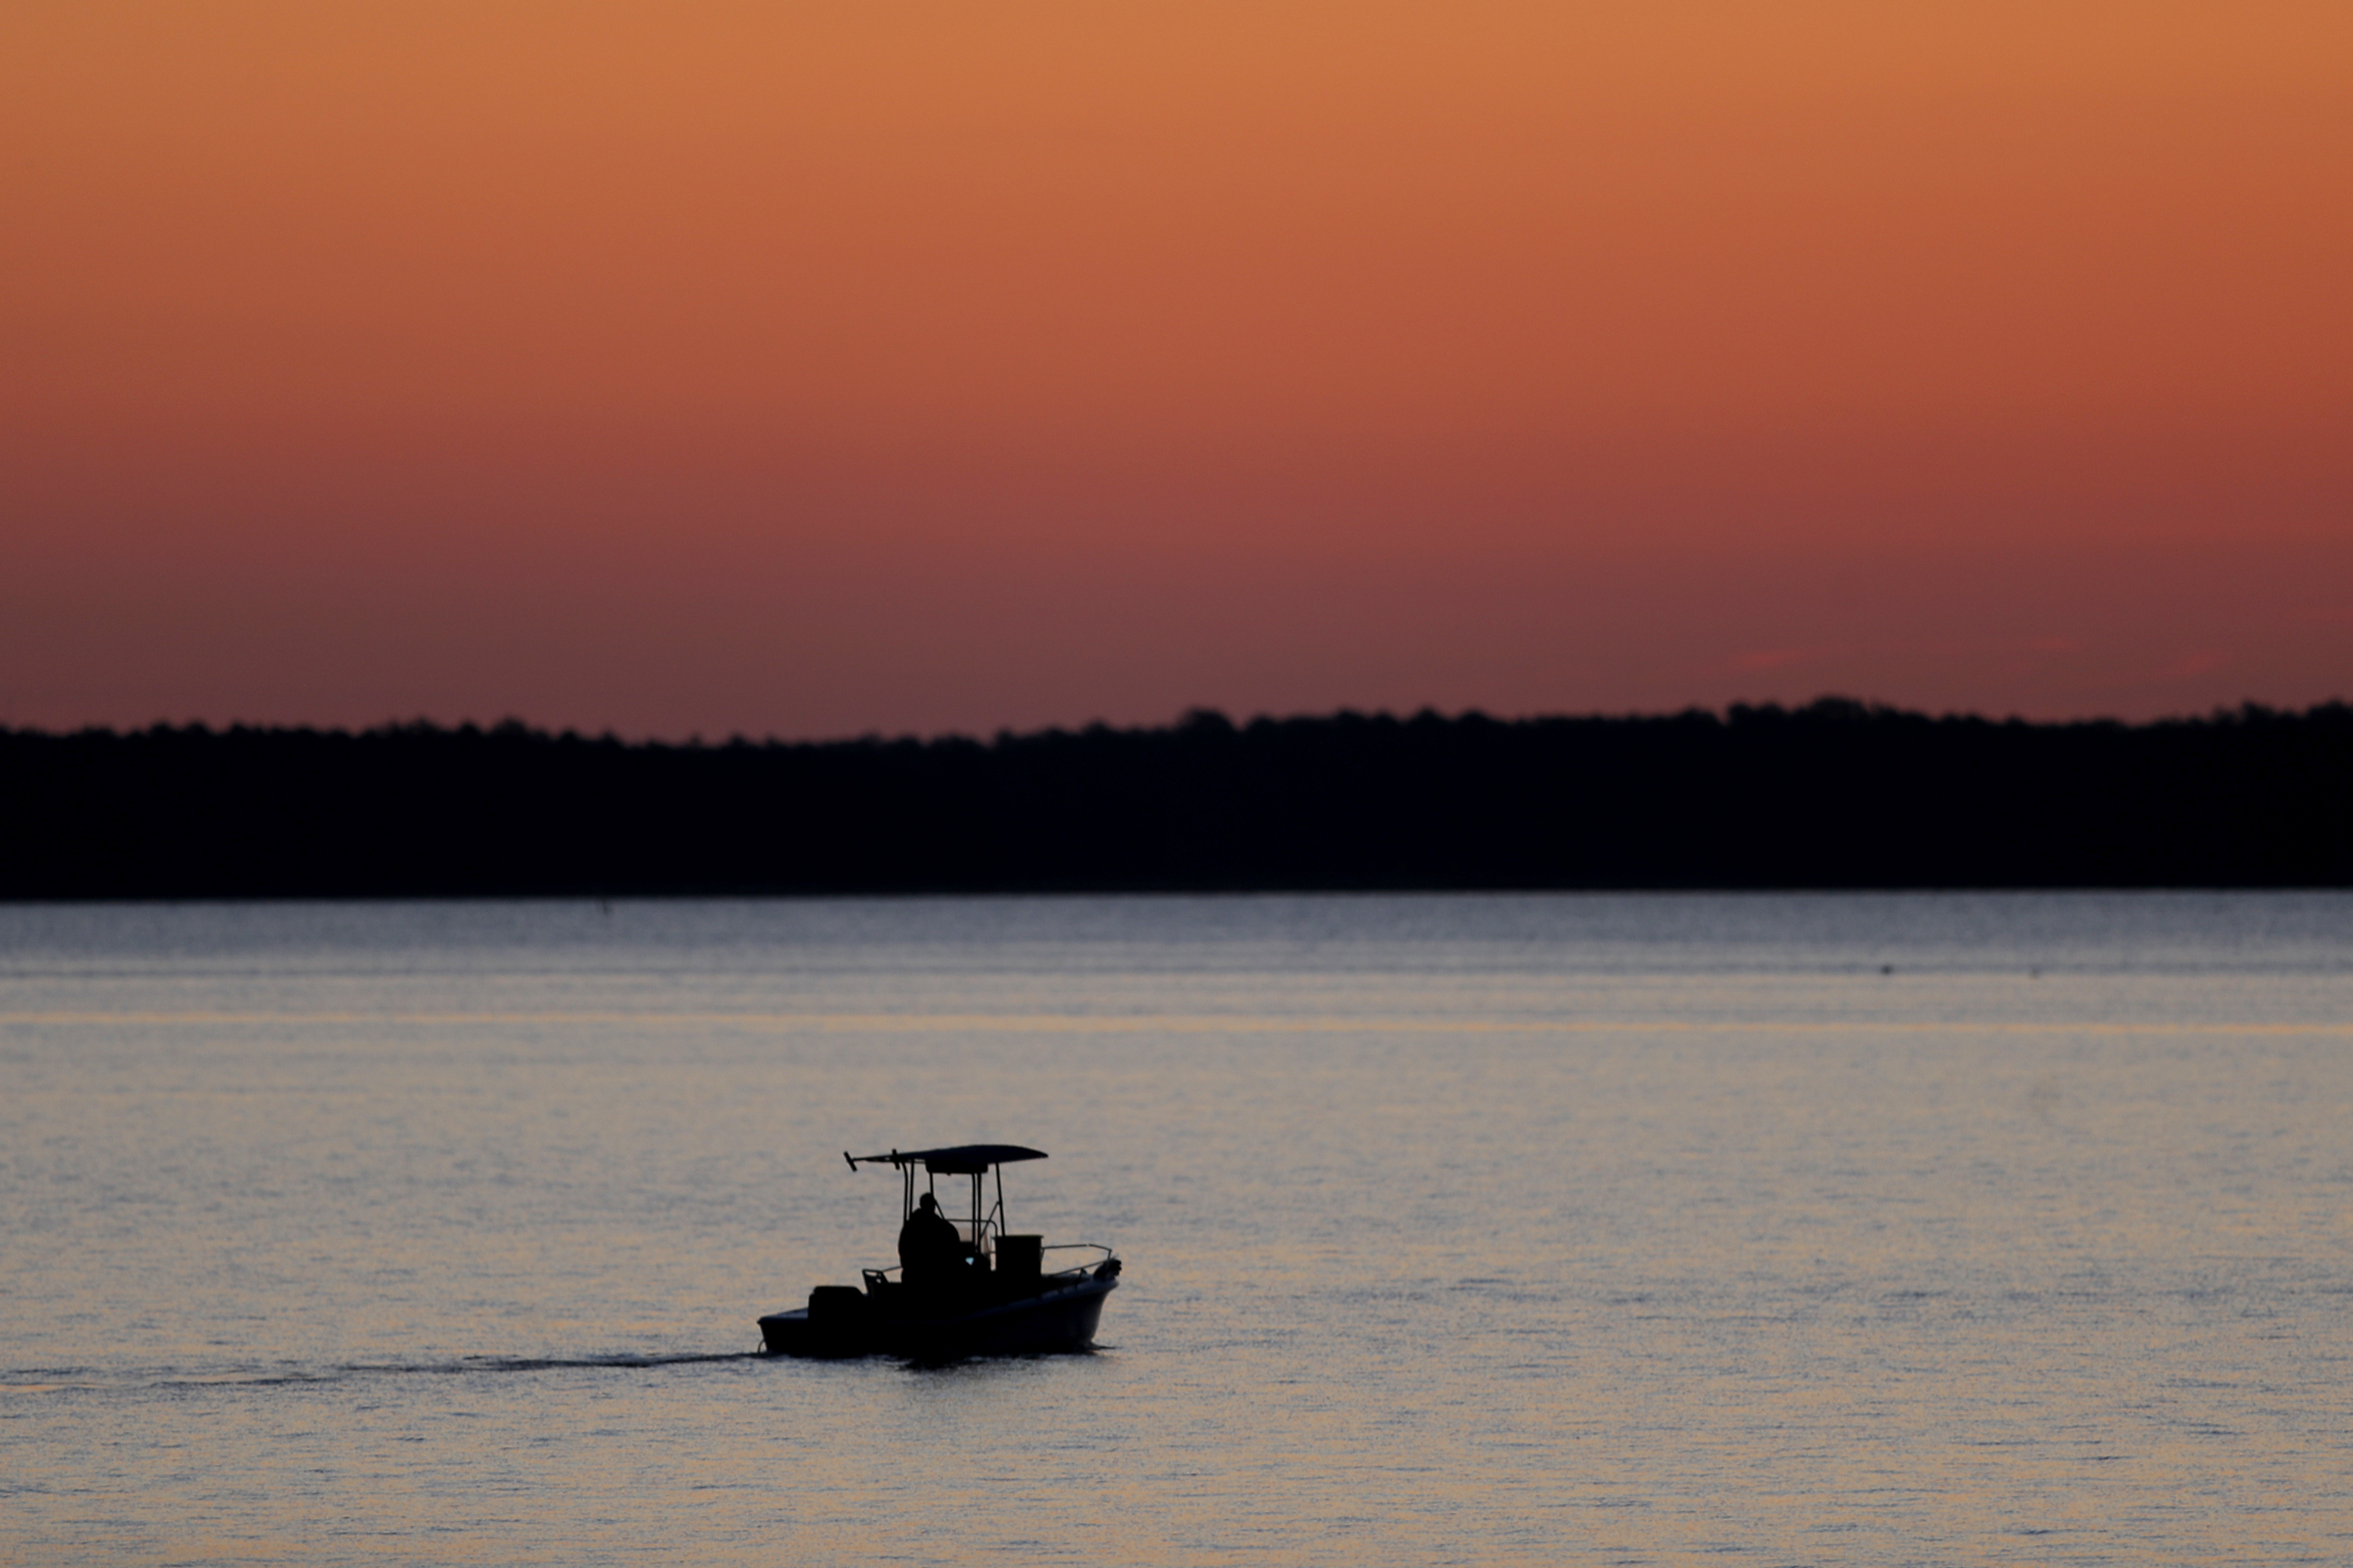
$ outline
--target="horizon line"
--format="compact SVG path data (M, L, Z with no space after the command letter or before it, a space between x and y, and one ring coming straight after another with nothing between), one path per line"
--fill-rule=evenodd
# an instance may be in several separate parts
M1735 701L1717 709L1701 703L1658 710L1548 711L1500 716L1473 706L1448 712L1429 704L1404 715L1388 709L1336 708L1317 712L1259 713L1239 721L1216 706L1191 705L1169 721L1116 723L1099 718L1074 724L1053 723L1020 730L1006 725L985 736L963 731L888 733L880 730L823 736L751 736L738 730L714 741L695 731L681 738L544 727L512 713L490 723L466 717L454 722L422 715L388 719L364 728L293 721L156 720L144 726L84 725L72 729L0 723L0 738L35 737L54 740L169 736L292 735L357 739L416 735L474 736L619 746L637 749L706 750L968 744L988 747L1036 740L1110 734L1136 736L1220 729L1237 733L1297 724L1492 724L1507 727L1571 723L1767 722L1794 720L1811 722L1893 721L2051 729L2101 728L2139 730L2316 719L2348 710L2348 698L2338 695L2297 710L2243 699L2238 705L2138 720L2099 714L2042 718L1948 710L1938 712L1827 692L1801 704Z

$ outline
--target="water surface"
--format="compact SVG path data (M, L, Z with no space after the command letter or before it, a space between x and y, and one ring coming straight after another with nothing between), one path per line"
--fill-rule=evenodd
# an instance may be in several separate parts
M1134 899L0 908L0 1558L14 1563L1024 1561L1241 1563L2348 1562L2353 1540L2353 897L2319 894ZM896 1181L843 1168L839 1152L967 1141L1029 1142L1053 1154L1008 1176L1016 1227L1117 1246L1128 1263L1095 1354L932 1369L758 1359L754 1319L890 1255Z

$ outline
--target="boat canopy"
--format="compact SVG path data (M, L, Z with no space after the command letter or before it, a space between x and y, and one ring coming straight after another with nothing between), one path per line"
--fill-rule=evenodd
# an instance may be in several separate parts
M860 1163L887 1163L902 1168L921 1164L933 1175L982 1175L992 1167L1006 1163L1050 1157L1043 1152L1015 1145L974 1144L911 1152L892 1151L888 1153L868 1156L843 1155L854 1171Z

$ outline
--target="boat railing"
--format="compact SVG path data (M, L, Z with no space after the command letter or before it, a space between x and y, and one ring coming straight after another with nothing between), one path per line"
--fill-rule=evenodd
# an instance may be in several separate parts
M1041 1247L1041 1253L1085 1251L1097 1255L1093 1258L1081 1260L1062 1268L1044 1269L1040 1277L1049 1278L1081 1274L1091 1266L1100 1264L1114 1256L1114 1249L1103 1244L1086 1243L1067 1243ZM893 1283L895 1278L903 1278L902 1265L884 1268L868 1268L861 1269L863 1282L870 1291L878 1287Z
M1040 1251L1047 1254L1060 1251L1085 1250L1099 1255L1095 1259L1082 1260L1060 1268L1050 1268L1043 1271L1044 1278L1051 1278L1082 1272L1092 1263L1099 1263L1113 1256L1113 1248L1101 1244L1086 1243L1067 1243L1043 1247Z

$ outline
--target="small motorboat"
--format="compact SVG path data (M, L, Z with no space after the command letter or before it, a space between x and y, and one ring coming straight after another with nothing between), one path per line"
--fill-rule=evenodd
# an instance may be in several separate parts
M902 1175L902 1226L917 1221L920 1171L924 1211L936 1207L940 1177L969 1177L967 1217L953 1223L955 1237L908 1279L903 1267L862 1269L863 1286L818 1286L806 1307L758 1319L766 1353L819 1358L889 1354L927 1361L1087 1349L1095 1335L1105 1297L1118 1285L1122 1263L1110 1247L1086 1242L1047 1247L1039 1236L1008 1233L1003 1199L1002 1165L1048 1157L1040 1151L1012 1145L977 1144L866 1156L843 1155L854 1172L862 1164L891 1164ZM1093 1253L1060 1268L1049 1268L1047 1254Z

